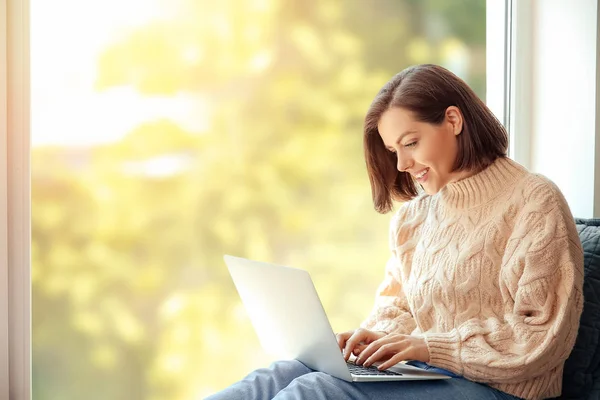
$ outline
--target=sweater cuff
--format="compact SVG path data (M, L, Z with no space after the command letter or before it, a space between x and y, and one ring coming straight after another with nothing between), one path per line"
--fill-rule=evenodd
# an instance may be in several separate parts
M445 333L426 333L424 336L429 352L430 358L428 364L441 368L449 370L460 375L463 375L463 367L460 358L460 352L461 342L458 330L454 329L452 331Z

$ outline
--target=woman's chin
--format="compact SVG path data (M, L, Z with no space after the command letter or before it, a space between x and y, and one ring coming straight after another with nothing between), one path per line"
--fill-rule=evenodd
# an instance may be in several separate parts
M442 189L434 185L429 184L429 182L425 182L427 183L421 184L421 186L424 192L428 195L434 195L436 194Z

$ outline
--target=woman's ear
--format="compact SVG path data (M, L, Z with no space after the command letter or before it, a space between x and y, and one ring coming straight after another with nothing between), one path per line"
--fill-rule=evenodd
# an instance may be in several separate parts
M446 109L445 116L446 120L452 127L453 132L456 136L462 133L463 123L463 117L461 112L459 108L455 106L451 106Z

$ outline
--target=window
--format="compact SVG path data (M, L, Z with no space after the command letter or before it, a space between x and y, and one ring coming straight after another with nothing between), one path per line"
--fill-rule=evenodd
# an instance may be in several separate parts
M45 2L32 0L31 29L32 136L31 169L32 215L32 308L33 397L38 398L199 398L240 378L250 369L267 364L221 259L224 252L306 268L311 272L335 330L355 327L368 312L387 257L387 216L377 216L372 209L362 155L361 128L363 114L378 89L394 73L413 63L433 62L445 65L467 80L480 96L485 97L485 2L473 1L451 7L437 2L381 1L349 7L338 1L285 4L267 1L215 4L187 1L108 1L82 4L76 1ZM207 361L217 358L232 366L229 373L212 372Z

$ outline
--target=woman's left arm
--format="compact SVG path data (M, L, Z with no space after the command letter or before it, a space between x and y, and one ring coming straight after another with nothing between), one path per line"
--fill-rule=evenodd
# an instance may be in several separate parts
M569 355L576 339L583 302L582 290L583 278L583 252L572 217L565 200L558 191L549 190L542 201L546 207L527 206L518 218L515 230L509 239L502 261L502 282L501 289L505 312L503 318L471 319L446 333L424 335L432 365L447 369L471 379L483 382L514 382L532 378L559 366Z

